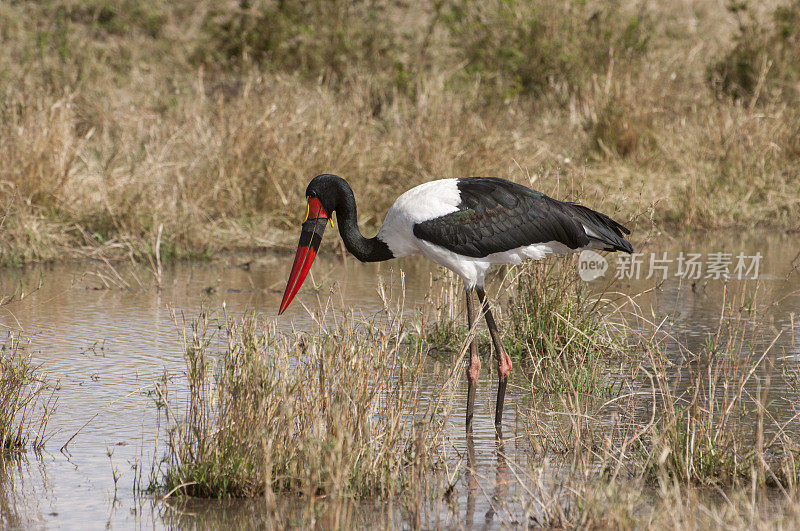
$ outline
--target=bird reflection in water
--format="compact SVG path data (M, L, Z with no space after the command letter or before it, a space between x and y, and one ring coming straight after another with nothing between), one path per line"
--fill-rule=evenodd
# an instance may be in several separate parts
M497 464L495 474L495 487L490 502L490 506L485 515L485 520L489 521L493 519L498 509L504 502L508 495L509 486L510 470L506 457L505 448L505 443L500 433L496 437L496 448Z
M493 520L498 511L508 496L510 475L510 468L506 458L505 443L501 433L496 433L496 456L495 485L489 503L489 508L484 515L487 523ZM475 451L474 437L471 429L467 434L467 465L465 475L467 490L467 501L465 519L465 528L473 527L476 505L476 500L480 490Z

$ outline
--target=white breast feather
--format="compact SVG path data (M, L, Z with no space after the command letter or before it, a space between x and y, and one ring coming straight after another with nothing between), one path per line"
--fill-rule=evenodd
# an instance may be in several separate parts
M456 179L443 179L422 184L407 191L399 197L388 211L377 237L387 244L395 257L401 257L415 254L421 251L418 240L413 234L413 228L415 224L456 212L461 201Z

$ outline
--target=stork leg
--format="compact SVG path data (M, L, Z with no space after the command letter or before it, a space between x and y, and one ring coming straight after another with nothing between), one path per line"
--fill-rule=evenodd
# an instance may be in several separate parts
M495 415L495 429L498 436L502 437L502 419L504 400L508 378L512 367L512 363L510 358L503 347L496 323L489 307L483 287L476 287L478 297L481 303L482 309L492 341L498 364L498 388Z
M468 433L472 433L472 425L475 395L481 364L478 354L477 342L471 336L469 348L470 356L470 362L467 370L468 386L468 390L466 416L466 429ZM466 303L467 311L468 333L472 334L475 321L475 310L471 290L465 288Z

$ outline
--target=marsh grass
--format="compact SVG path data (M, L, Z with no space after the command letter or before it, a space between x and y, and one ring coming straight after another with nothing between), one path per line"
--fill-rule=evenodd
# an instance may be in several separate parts
M602 309L606 304L602 294L592 293L577 275L575 260L569 257L556 257L536 263L528 263L509 269L502 278L493 278L489 284L500 286L489 297L493 312L501 316L502 335L506 351L525 367L521 374L539 391L573 391L592 394L611 393L613 384L607 373L625 350L624 336L612 321L603 319ZM459 351L464 344L468 332L465 321L463 288L461 280L446 272L438 282L431 282L428 300L430 313L423 321L419 337L425 347L435 350ZM493 351L481 319L474 336L482 354L488 358Z
M519 332L547 338L555 347L541 341L528 343L521 361L539 359L539 363L517 363L513 379L519 418L514 438L505 443L526 448L497 458L496 485L492 494L481 479L492 515L499 523L551 527L618 527L677 526L754 528L797 523L799 436L792 407L783 403L797 385L795 321L789 346L762 321L767 316L755 286L731 282L723 289L720 319L705 341L689 348L676 329L641 309L639 297L593 297L575 292L571 271L560 271L551 263L537 270L511 269L499 284L512 286L503 296L527 318ZM354 526L377 499L388 520L419 525L464 521L459 499L458 471L470 466L462 455L454 469L439 452L452 390L446 385L428 390L429 399L420 399L421 367L431 345L424 340L425 313L405 324L396 311L366 325L344 313L327 314L320 308L317 330L306 334L278 334L257 318L214 320L205 315L186 328L188 389L179 392L177 380L166 380L159 395L169 425L167 450L151 481L158 492L202 496L266 496L267 517L342 527ZM448 277L432 278L428 300L436 318L460 319L464 297L459 283ZM587 322L574 310L582 299L599 302L584 306L595 317ZM591 380L575 379L575 365L593 365ZM461 367L442 377L449 382L464 378ZM592 359L588 353L600 344L606 353ZM466 337L460 333L453 340L463 352ZM442 465L447 481L437 481L436 466ZM544 313L562 313L572 326ZM514 319L506 310L506 326ZM171 500L181 508L186 500ZM561 384L540 382L545 377Z
M731 284L724 292L718 329L709 331L705 342L690 349L662 322L653 322L636 307L625 331L627 348L636 349L624 361L625 370L615 375L623 384L609 397L576 392L540 393L531 385L531 405L524 422L524 431L534 455L527 463L515 465L515 477L521 491L525 513L533 525L549 527L635 528L669 526L755 528L797 525L799 434L795 408L783 402L796 400L796 355L781 356L782 348L795 353L797 346L794 334L789 342L782 332L769 332L753 286ZM791 333L796 334L794 320Z
M577 275L576 258L570 257L564 259L553 258L541 263L523 265L508 302L508 330L506 348L529 366L531 383L544 391L563 390L594 394L606 391L609 383L604 376L611 364L624 351L624 336L602 314L603 294L591 293L588 287Z
M307 498L393 498L423 496L426 478L438 466L443 427L442 410L448 406L447 395L424 399L420 393L423 352L403 348L405 332L397 314L380 323L361 325L350 315L339 316L337 323L306 334L282 334L255 315L237 319L224 316L218 321L205 314L184 329L188 389L177 389L167 378L158 386L158 403L167 420L167 447L150 478L150 488L158 493L221 498L293 494Z
M771 340L762 333L762 325L754 324L742 314L745 302L750 296L743 291L732 297L729 305L724 305L719 328L697 352L684 352L684 361L677 369L669 370L654 363L659 399L659 415L649 436L652 442L649 466L652 476L666 476L680 482L738 487L752 483L771 486L785 492L794 490L800 477L798 454L800 438L795 418L785 418L785 410L776 409L776 396L784 386L773 389L774 366L778 357L774 347L781 334Z
M782 456L789 459L788 465L794 470L794 450L780 445L787 440L779 436L774 445L765 440L764 412L766 393L748 391L751 369L760 370L760 361L745 353L743 360L730 361L733 354L706 348L701 351L686 370L682 370L668 382L662 368L657 372L662 408L652 434L652 476L662 474L682 482L692 482L704 485L727 485L739 486L752 480L771 483L788 481L790 485L796 481L796 473L792 471L786 478L780 460L768 456Z
M0 452L11 451L23 451L29 448L41 450L51 435L47 428L51 416L56 406L55 386L46 378L32 361L27 349L27 342L11 332L0 350Z
M413 344L432 351L457 352L463 347L469 332L466 322L464 289L462 280L449 270L442 269L430 275L424 309L409 338ZM476 330L472 331L472 338L478 343L481 350L488 353L491 345L488 335L479 322Z

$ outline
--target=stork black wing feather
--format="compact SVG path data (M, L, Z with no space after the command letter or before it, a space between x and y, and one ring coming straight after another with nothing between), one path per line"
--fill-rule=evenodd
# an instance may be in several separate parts
M572 249L583 247L593 241L601 244L605 250L632 252L632 247L623 234L630 234L627 229L607 216L580 205L558 201L522 185L498 178L480 177L458 179L457 185L462 199L458 210L450 214L415 224L413 235L461 255L478 258L491 254L529 245L554 241L559 242Z

